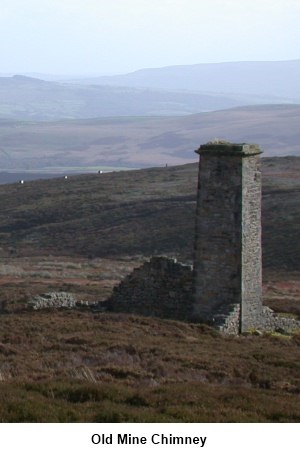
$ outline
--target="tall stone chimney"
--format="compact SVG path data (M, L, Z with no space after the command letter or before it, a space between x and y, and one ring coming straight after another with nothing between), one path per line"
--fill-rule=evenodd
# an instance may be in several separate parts
M246 331L259 325L259 320L262 315L262 270L261 247L261 191L260 148L253 144L234 144L222 141L215 141L203 145L196 151L200 156L194 264L195 285L194 318L199 321L209 322L222 328L230 318L234 333Z

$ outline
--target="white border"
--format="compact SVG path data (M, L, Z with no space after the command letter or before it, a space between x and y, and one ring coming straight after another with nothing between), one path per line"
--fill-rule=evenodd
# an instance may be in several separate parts
M27 453L62 453L66 451L73 453L106 452L111 453L140 451L161 453L166 452L204 451L211 453L256 453L264 450L274 453L281 453L286 450L290 453L299 451L299 424L271 424L265 423L241 424L237 423L233 424L226 423L222 424L184 424L180 423L138 424L92 424L88 423L60 424L28 424L0 424L0 440L1 450L6 453L14 452ZM165 445L160 444L154 445L151 441L152 435L157 433L168 437L206 437L205 444L201 448L201 443L190 445ZM148 441L143 444L120 445L117 441L119 434L129 434L135 437L145 437ZM107 443L93 444L91 439L94 434L103 434L108 440L112 439L112 444ZM159 439L158 435L155 439Z

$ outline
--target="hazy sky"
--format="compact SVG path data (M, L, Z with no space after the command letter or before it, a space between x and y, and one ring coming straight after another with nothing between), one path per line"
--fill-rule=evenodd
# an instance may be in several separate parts
M212 62L258 60L284 60L300 58L300 0L0 0L0 73L24 73L35 72L55 74L96 74L129 72L140 68Z

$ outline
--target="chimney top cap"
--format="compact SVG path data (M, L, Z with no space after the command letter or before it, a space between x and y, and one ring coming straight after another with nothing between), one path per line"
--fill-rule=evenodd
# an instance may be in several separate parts
M260 149L259 145L255 144L239 143L241 144L234 143L224 140L215 139L215 140L207 142L207 143L200 146L195 152L201 155L204 154L227 155L235 155L248 156L252 155L261 154L262 150Z

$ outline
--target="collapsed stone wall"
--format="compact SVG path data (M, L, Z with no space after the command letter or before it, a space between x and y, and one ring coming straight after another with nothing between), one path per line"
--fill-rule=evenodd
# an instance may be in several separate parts
M28 306L35 310L48 309L91 309L95 311L121 312L184 321L193 321L194 281L193 266L180 263L173 259L160 256L153 257L122 280L120 284L115 287L110 298L100 303L84 301L78 301L73 294L65 292L52 292L33 297L28 303ZM221 332L228 334L236 335L240 334L240 304L227 304L218 308L215 312L209 323ZM300 331L300 321L292 318L278 315L267 307L263 307L262 315L257 318L255 329L268 332L276 331L281 332L287 332Z
M240 332L240 320L241 310L239 304L233 304L231 307L227 305L225 306L223 311L227 311L222 313L220 309L214 316L212 324L216 328L222 332L229 334L238 335Z
M193 299L193 273L192 266L182 264L173 259L165 257L152 257L149 261L144 263L141 267L137 268L129 275L116 287L115 287L111 296L105 303L105 309L114 312L123 312L163 318L187 321L191 318Z
M136 268L132 273L122 280L120 284L114 288L112 295L105 303L102 309L112 312L117 312L132 313L147 316L152 316L167 319L171 319L183 321L193 321L194 285L194 277L193 266L177 262L176 260L161 256L156 257L151 257L150 261L146 262L140 267ZM210 320L210 324L222 331L231 334L239 335L240 321L240 306L236 304L228 304L215 313L214 317Z
M76 300L72 294L65 292L53 292L51 293L47 293L33 297L27 304L35 310L43 309L48 308L75 308L76 304Z
M161 256L153 257L122 280L120 284L114 288L111 297L99 306L100 311L121 312L184 321L193 321L194 281L194 274L192 266L180 263L173 259ZM239 304L226 304L216 310L209 323L221 332L228 334L236 335L240 333L241 308ZM300 329L300 322L295 319L282 317L276 314L269 307L263 307L261 315L257 317L255 329L268 332L276 331L283 332L292 332Z
M290 332L299 331L300 327L300 322L294 318L281 316L276 314L273 310L266 306L263 306L263 314L260 320L260 324L258 327L263 331L267 331Z
M28 306L35 310L54 308L68 308L68 309L89 307L92 303L85 301L77 301L73 294L66 292L50 292L35 296L28 302Z

